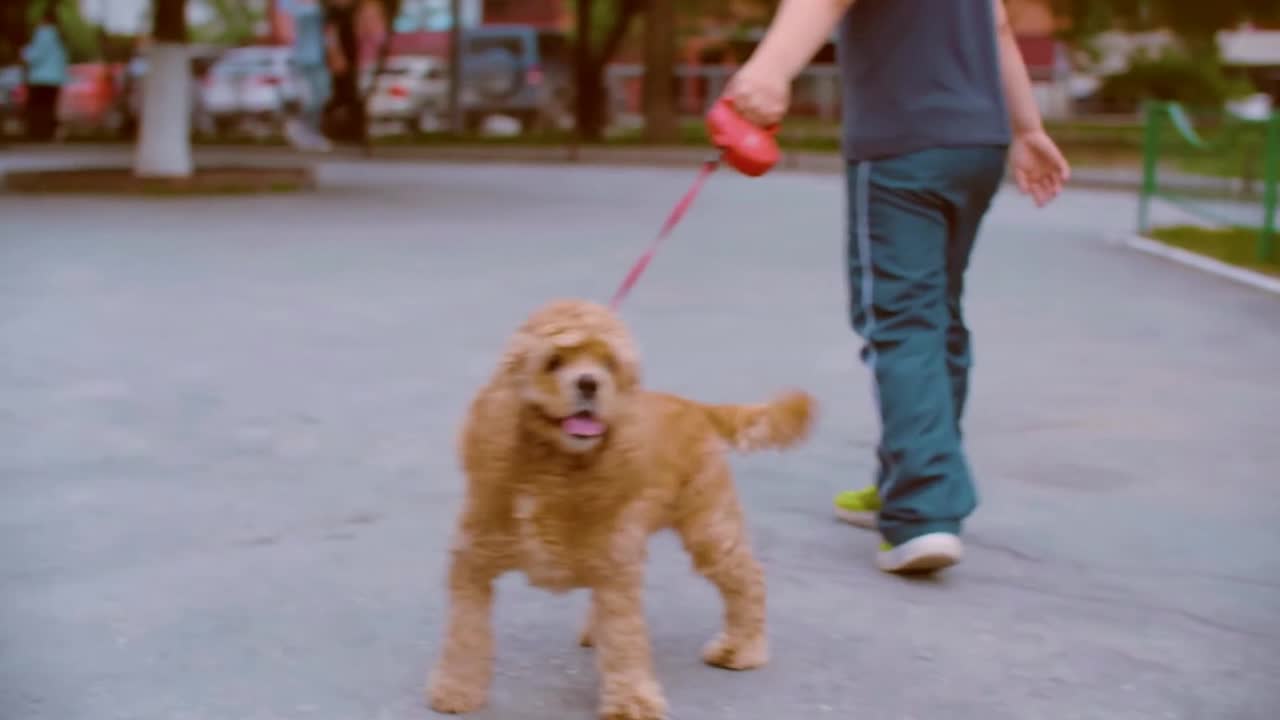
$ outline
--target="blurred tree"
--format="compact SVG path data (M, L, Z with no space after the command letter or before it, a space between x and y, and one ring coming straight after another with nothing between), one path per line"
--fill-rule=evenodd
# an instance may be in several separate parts
M1178 38L1180 47L1170 48L1157 55L1140 53L1130 57L1126 71L1107 78L1098 92L1099 100L1108 111L1130 112L1146 99L1175 100L1194 105L1214 107L1233 97L1249 94L1254 88L1246 77L1238 77L1222 65L1216 34L1246 21L1263 22L1280 20L1280 2L1270 0L1050 0L1054 11L1066 21L1061 37L1074 47L1096 56L1098 52L1092 41L1098 34L1109 30L1140 31L1167 29Z
M153 0L154 10L150 44L147 51L148 65L142 97L141 125L134 158L134 173L143 177L190 177L193 170L190 131L191 78L187 50L186 0Z
M1181 39L1188 53L1197 58L1217 58L1216 33L1245 21L1280 21L1280 2L1270 0L1050 0L1055 12L1068 21L1065 39L1079 45L1086 45L1091 38L1106 30L1117 29L1132 31L1167 28Z
M23 3L10 0L0 0L0 66L12 64L19 62L21 49L29 39L29 27L27 21L27 9Z
M730 20L737 16L734 11L746 8L767 16L769 9L776 5L776 0L604 0L575 0L575 17L576 124L580 138L597 141L602 135L607 121L606 103L608 96L604 83L606 70L636 20L644 16L645 73L644 96L646 135L652 141L673 140L679 131L674 76L680 30L695 22L711 17Z
M192 35L200 40L225 45L238 45L248 42L257 36L257 25L263 17L262 9L244 0L204 0L204 4L212 11L217 20L202 28L191 28Z
M632 20L644 10L648 0L576 0L574 42L575 90L576 105L575 109L576 127L579 136L586 140L599 140L603 135L607 119L606 107L607 93L604 82L607 65L614 56L626 35Z
M101 59L102 53L99 29L83 18L78 0L47 0L47 2L34 1L26 3L25 12L25 22L27 28L33 27L48 6L53 5L56 10L59 30L70 61L74 63L85 62ZM13 0L0 0L0 4L14 4L21 8L23 3Z
M671 142L677 140L679 135L679 121L676 95L678 88L675 78L675 66L677 49L677 35L676 0L649 0L644 23L644 64L645 68L643 89L645 137L649 142Z
M1187 53L1168 51L1158 55L1140 53L1131 58L1127 70L1104 78L1096 96L1107 112L1136 112L1144 100L1176 101L1195 108L1214 108L1229 100L1251 94L1255 89L1246 77L1228 75L1219 63L1198 61Z

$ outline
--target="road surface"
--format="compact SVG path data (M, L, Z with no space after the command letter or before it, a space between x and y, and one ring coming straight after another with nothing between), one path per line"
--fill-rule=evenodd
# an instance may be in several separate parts
M445 550L461 484L451 444L466 401L523 315L551 296L607 297L692 174L679 170L388 164L333 161L320 167L323 188L313 195L195 199L0 198L0 710L5 720L409 720L431 717L420 692L441 631ZM718 625L718 601L668 536L654 539L648 606L658 671L677 720L873 719L1054 720L1166 719L1270 720L1280 707L1280 491L1280 364L1280 305L1275 298L1108 244L1104 235L1132 227L1133 198L1074 190L1044 212L1010 192L999 197L976 252L969 303L978 363L967 431L983 503L969 524L967 561L933 582L904 581L873 570L874 537L830 519L831 495L869 480L877 423L845 315L840 180L832 176L778 174L757 181L717 175L624 308L645 356L648 384L712 401L761 399L782 386L804 385L824 402L820 431L802 450L735 460L755 544L768 572L773 663L754 674L731 674L699 665L697 651ZM586 598L543 595L512 576L500 584L498 674L484 719L571 720L593 718L596 684L590 656L573 642Z

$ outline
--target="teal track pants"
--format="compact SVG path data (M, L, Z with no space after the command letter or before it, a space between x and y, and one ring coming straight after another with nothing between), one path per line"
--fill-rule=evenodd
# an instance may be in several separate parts
M981 222L1003 178L1007 149L984 146L932 149L892 158L849 163L847 180L849 220L847 252L851 322L864 341L862 358L873 374L881 423L877 485L884 506L879 514L880 533L896 546L920 535L939 531L959 534L964 519L977 507L977 495L962 445L961 418L966 401L972 357L969 332L962 313L964 278Z

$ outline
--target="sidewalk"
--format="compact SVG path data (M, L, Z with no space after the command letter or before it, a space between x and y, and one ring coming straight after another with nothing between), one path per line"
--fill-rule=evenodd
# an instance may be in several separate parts
M589 165L668 167L693 167L711 156L709 148L673 147L538 146L494 143L470 145L377 145L368 157L361 149L347 146L337 147L329 157L347 160L376 160L380 161L551 164L575 163ZM313 158L282 146L201 145L196 148L197 157L207 162L272 162L286 159ZM1137 168L1073 167L1072 187L1135 191L1141 187L1141 171ZM127 158L132 149L126 145L74 144L46 147L15 145L7 148L7 154L21 156L62 156L78 153L91 157ZM1182 173L1161 174L1161 186L1168 191L1217 194L1235 192L1238 188L1235 180ZM839 173L845 164L835 153L787 152L779 167L793 172ZM0 150L0 162L6 153Z
M0 505L0 715L28 720L428 720L421 689L441 634L448 538L462 487L454 456L457 425L473 390L490 372L508 335L534 306L557 295L607 298L689 179L688 169L397 163L319 160L320 187L312 193L248 197L137 199L0 195L0 469L5 495ZM795 453L735 458L738 488L768 580L772 663L756 673L728 673L701 666L697 649L716 630L720 607L671 536L654 538L646 600L657 669L677 720L1066 720L1201 719L1273 720L1280 703L1280 506L1277 426L1280 311L1275 298L1106 244L1104 236L1131 226L1132 196L1072 189L1042 212L1012 192L998 197L977 249L967 294L977 365L966 432L983 503L966 528L967 560L935 581L909 582L873 570L874 537L830 519L833 493L871 480L877 429L871 393L844 310L842 180L830 174L776 174L754 181L725 173L713 179L622 309L642 350L645 383L710 401L753 401L798 384L823 401L817 434ZM574 643L586 598L549 596L510 576L499 585L496 615L498 663L490 706L474 720L591 720L596 707L594 659Z

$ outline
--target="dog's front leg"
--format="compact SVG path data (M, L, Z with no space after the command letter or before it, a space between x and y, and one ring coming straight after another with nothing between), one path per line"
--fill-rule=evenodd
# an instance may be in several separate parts
M469 549L455 550L449 574L449 613L443 651L428 683L428 700L431 708L441 713L464 713L478 709L485 704L492 675L493 650L492 609L493 583L496 573L475 557L476 553Z
M637 568L624 571L593 588L591 617L593 639L597 647L602 694L600 716L604 720L663 720L666 712L666 703L653 671L649 639L643 607L643 571Z
M740 506L734 501L687 515L676 527L685 546L692 556L696 569L718 588L724 603L724 629L704 647L703 658L708 664L728 669L743 670L761 667L768 661L768 644L766 634L766 592L763 571L751 552Z

